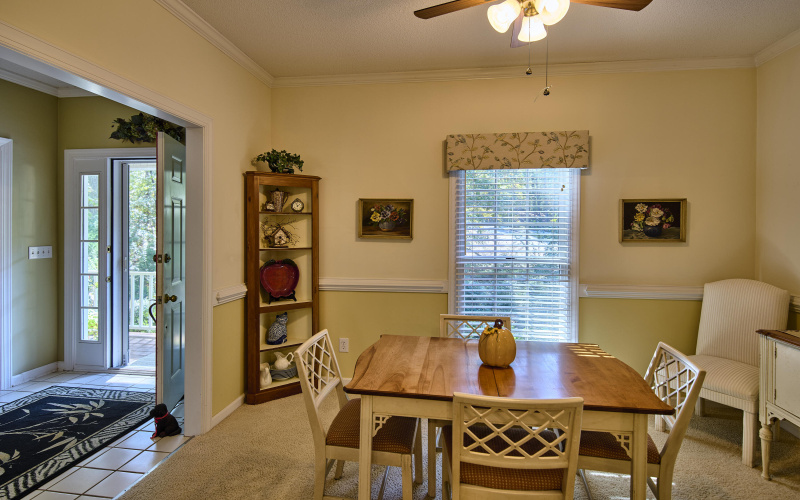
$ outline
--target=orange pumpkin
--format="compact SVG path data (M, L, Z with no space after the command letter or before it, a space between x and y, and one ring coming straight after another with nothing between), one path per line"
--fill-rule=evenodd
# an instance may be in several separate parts
M478 349L480 358L487 365L498 367L508 367L514 360L516 356L516 345L515 340L510 330L503 329L503 321L499 319L495 322L494 328L488 326L480 336Z

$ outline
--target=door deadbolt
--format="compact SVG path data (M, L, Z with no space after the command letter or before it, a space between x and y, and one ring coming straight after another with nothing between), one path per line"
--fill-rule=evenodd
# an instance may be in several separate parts
M171 302L175 302L177 301L177 297L178 296L174 295L165 294L163 300L165 304Z
M172 259L170 255L168 254L164 254L164 263L169 263Z

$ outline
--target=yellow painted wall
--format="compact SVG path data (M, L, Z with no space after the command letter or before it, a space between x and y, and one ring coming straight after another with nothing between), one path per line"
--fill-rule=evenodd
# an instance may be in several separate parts
M797 148L800 115L800 47L795 47L758 68L758 108L757 203L757 276L762 280L788 290L794 294L800 294L800 233L797 216L800 211L800 165Z
M213 364L212 369L215 376L212 397L212 413L215 414L224 409L231 401L231 396L237 397L245 392L246 382L244 359L245 338L241 333L245 331L245 300L239 300L214 307L214 317Z
M64 201L64 149L90 149L155 147L155 144L134 144L109 138L113 130L111 126L115 118L129 118L138 111L102 97L58 98L58 165L57 172L58 246L59 250L64 240L62 208ZM64 360L64 348L63 271L64 267L63 250L57 253L58 273L58 324L62 326L57 331L58 359Z
M589 129L591 138L591 168L581 175L580 281L586 283L698 285L721 278L754 277L755 176L755 69L721 70L554 77L552 96L534 101L535 91L542 87L539 79L518 79L290 88L273 90L273 140L275 147L302 154L310 173L321 175L322 246L321 277L448 279L448 180L443 171L443 142L447 134L459 133ZM618 199L641 197L688 198L687 243L634 244L618 242ZM414 241L361 241L356 238L355 206L358 198L411 198L415 199Z
M57 217L57 99L52 96L5 81L0 80L0 137L13 139L13 153L12 234L2 236L12 238L12 376L58 361L60 357L56 342L58 289L57 258L28 260L28 246L53 246L54 257L58 256L57 228L60 223Z
M252 168L250 158L271 147L271 90L264 84L152 0L138 1L133 9L130 3L99 0L80 0L72 2L53 0L38 1L34 6L26 0L4 0L0 5L0 20L93 63L206 115L213 120L211 141L212 169L210 190L212 198L212 287L217 289L244 282L243 182L241 173ZM223 408L240 395L242 390L223 389L239 386L244 364L244 351L224 354L228 359L214 359L214 364L223 363L228 369L213 372L213 409ZM243 345L243 327L214 328L214 345L224 344Z
M754 278L755 204L755 69L718 70L556 77L551 95L533 102L540 80L519 79L291 88L273 90L273 142L276 148L301 154L310 173L321 176L321 278L377 278L448 279L448 177L443 171L443 142L447 134L459 133L589 129L591 138L591 168L581 174L580 283L695 286L721 278ZM598 343L643 373L659 339L693 353L701 302L597 299L580 299L580 340ZM384 332L437 334L436 317L448 309L445 295L325 292L320 323L335 337L349 336L352 354L340 356L345 374L355 366L353 356ZM620 244L618 240L618 203L620 198L688 198L687 243ZM413 241L357 240L355 205L359 198L413 198L416 206ZM391 306L400 297L404 308ZM373 321L387 326L373 329Z

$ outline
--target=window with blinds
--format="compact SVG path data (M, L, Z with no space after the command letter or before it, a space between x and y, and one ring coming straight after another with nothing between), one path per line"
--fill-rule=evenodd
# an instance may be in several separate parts
M455 314L511 316L511 330L517 339L555 341L577 341L577 272L580 169L549 169L468 170L453 173L452 200L455 216L451 223L452 241L451 311Z

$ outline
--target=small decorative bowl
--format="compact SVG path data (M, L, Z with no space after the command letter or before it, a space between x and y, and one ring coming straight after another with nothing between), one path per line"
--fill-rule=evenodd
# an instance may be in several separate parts
M291 367L281 370L275 369L271 369L270 372L273 381L279 381L288 379L294 377L296 377L298 372L295 363L289 366Z

